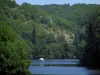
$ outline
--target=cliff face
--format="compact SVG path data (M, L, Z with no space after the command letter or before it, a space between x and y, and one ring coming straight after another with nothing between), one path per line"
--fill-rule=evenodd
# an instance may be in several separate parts
M55 28L47 28L49 29L45 29L45 33L49 35L51 34L51 36L52 34L55 40L60 40L64 41L69 44L73 44L75 36L76 35L72 32L64 29L59 28L53 29Z

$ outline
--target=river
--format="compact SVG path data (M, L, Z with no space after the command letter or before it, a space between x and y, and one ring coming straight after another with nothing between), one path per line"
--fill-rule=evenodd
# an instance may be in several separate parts
M80 61L77 59L49 59L51 60L46 60L43 62L42 62L38 60L33 60L29 68L29 71L34 75L100 75L100 70L90 69L89 69L85 67L81 66Z

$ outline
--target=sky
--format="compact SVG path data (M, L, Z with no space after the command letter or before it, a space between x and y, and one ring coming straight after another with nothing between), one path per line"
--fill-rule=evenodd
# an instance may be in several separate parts
M71 5L79 3L92 4L100 4L100 0L17 0L15 1L19 4L22 4L24 2L31 3L29 4L35 5L39 5L52 4L68 4L69 3Z

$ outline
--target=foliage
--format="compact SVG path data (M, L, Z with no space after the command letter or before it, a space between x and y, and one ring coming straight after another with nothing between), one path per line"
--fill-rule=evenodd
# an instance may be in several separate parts
M0 17L0 74L3 75L23 75L21 74L25 75L29 75L30 74L28 70L30 62L27 58L28 56L28 48L24 41L17 36L14 32L15 32L11 26L9 26L11 21L9 19L13 16L9 14L14 13L11 10L11 8L15 8L15 5L18 5L14 2L16 1L6 0L0 0L0 14L1 12ZM9 6L10 4L10 8Z
M12 15L10 15L11 18L8 17L9 26L11 26L14 30L16 34L20 39L24 40L24 42L28 45L29 49L29 50L32 54L32 58L39 59L37 58L43 57L48 59L49 58L80 58L80 55L82 55L84 48L86 44L83 40L87 37L83 36L85 35L85 26L87 25L83 25L87 19L88 15L93 12L93 10L99 7L98 5L92 5L80 4L76 4L72 6L68 5L70 4L60 5L53 4L51 5L42 5L44 6L38 5L31 5L27 3L23 3L23 4L19 6L20 5L15 5L15 7L13 7L9 6L11 10ZM69 40L75 40L71 42L73 43L68 43L71 41ZM67 45L65 46L64 47L64 42ZM67 48L65 47L68 46Z
M12 33L12 29L4 22L0 22L0 74L7 75L15 75L22 74L27 75L29 73L27 69L28 69L29 65L29 61L27 59L26 61L27 55L27 49L24 43L15 37L16 36Z
M77 4L70 6L69 4L59 5L55 4L47 5L33 5L26 3L21 4L23 5L19 5L14 1L8 0L4 0L4 1L8 1L4 3L3 2L3 0L1 0L2 2L0 2L4 6L3 9L0 5L0 20L4 20L3 21L8 23L7 26L10 27L13 32L14 36L21 40L20 44L22 41L26 46L25 50L28 49L28 53L32 53L32 56L31 54L27 57L30 58L37 59L41 57L47 58L80 58L80 56L84 51L84 47L87 46L87 42L86 41L87 37L85 31L86 24L83 23L86 23L88 19L88 15L92 13L94 10L95 9L99 8L99 5L92 4L94 5L88 4ZM96 34L97 37L99 37L99 34ZM17 41L16 43L13 44L17 44ZM3 35L5 35L4 33ZM26 50L25 52L27 52ZM6 39L6 36L5 37Z
M88 37L87 35L87 40L86 40L88 44L85 48L85 51L83 55L82 61L86 66L90 66L98 68L100 68L100 63L99 65L100 61L100 58L99 60L100 54L100 36L99 38L100 32L100 22L99 24L100 20L100 9L99 9L95 11L89 18L87 22L87 26L86 30Z

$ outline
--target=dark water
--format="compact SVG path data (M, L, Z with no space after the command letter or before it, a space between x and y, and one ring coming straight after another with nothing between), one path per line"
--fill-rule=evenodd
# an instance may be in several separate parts
M100 75L100 70L90 69L89 69L85 67L81 66L80 61L76 59L52 59L50 60L46 60L43 62L42 62L38 60L33 60L29 68L30 72L34 75Z

